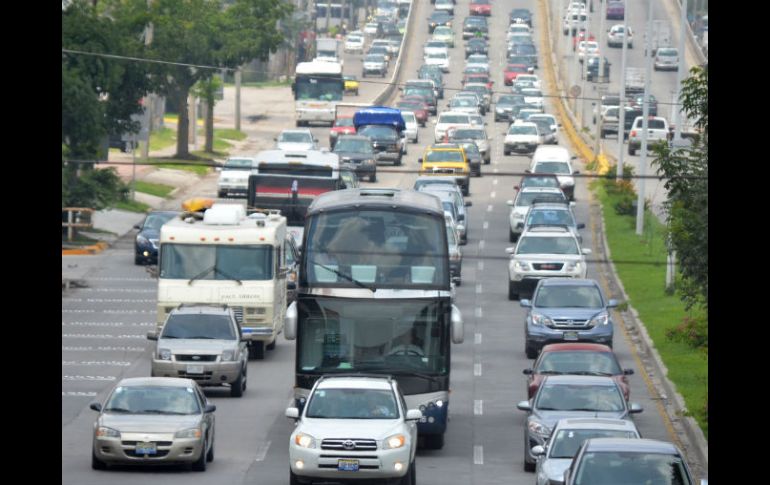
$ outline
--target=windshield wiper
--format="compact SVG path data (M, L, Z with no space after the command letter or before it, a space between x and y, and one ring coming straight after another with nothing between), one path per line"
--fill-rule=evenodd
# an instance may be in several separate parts
M549 370L544 370L542 371L537 371L537 373L543 374L547 374L552 375L550 374L557 375L561 375L565 374L565 373L561 371Z
M110 408L105 408L104 411L114 412L119 413L130 413L134 412L128 409L127 409L116 407L108 407Z
M216 269L216 265L214 265L194 276L188 281L188 285L192 285L193 281L203 277L205 276Z
M376 292L376 288L365 284L355 279L351 276L341 272L328 266L321 264L314 260L309 262L318 266L337 275L361 288L367 289L374 293Z
M188 337L185 338L189 339L218 339L217 337L205 336L192 336Z
M243 284L241 280L226 273L220 269L216 267L215 266L214 271L215 271L229 279L236 281L239 285Z
M613 374L605 372L593 371L573 371L575 372L570 372L570 374L575 375L586 375L605 376L612 376Z

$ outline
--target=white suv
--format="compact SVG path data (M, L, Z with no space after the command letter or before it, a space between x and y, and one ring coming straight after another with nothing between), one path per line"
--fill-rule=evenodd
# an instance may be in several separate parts
M417 446L417 431L416 422L423 417L419 409L407 409L405 400L395 380L389 377L323 376L316 382L302 411L295 407L286 408L286 416L297 421L289 443L290 471L290 484L308 483L314 480L333 481L349 479L354 480L377 479L400 479L402 484L415 484L415 457Z
M248 181L252 170L256 165L256 159L249 157L231 157L226 160L225 164L221 167L221 171L218 182L217 194L219 198L232 197L246 197L248 192Z
M663 117L649 116L648 121L647 133L648 151L656 142L668 140L669 130L668 121ZM635 155L637 150L641 148L643 132L643 128L644 118L641 116L637 116L632 124L628 140L628 151L629 155Z
M585 255L591 254L591 249L581 248L576 237L568 227L560 226L535 226L527 230L521 235L515 248L507 248L506 252L512 256L509 262L509 277L508 296L510 300L518 299L520 293L524 291L532 292L540 279L553 277L586 278L587 270Z
M509 242L515 242L523 230L525 223L525 219L530 207L534 201L538 200L542 202L548 201L561 202L566 202L567 199L562 189L554 187L526 187L521 189L514 200L509 200L505 203L512 208L509 215L509 223L510 227L509 234Z

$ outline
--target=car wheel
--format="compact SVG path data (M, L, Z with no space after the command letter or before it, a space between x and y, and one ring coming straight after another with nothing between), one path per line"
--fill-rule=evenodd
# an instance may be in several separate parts
M506 156L510 155L510 151L509 150L505 150L504 148L504 155Z
M137 265L142 265L143 263L143 261L141 257L139 256L135 256L134 260L134 264Z
M228 192L221 190L219 191L218 192L218 198L226 198Z
M260 341L252 342L248 346L249 352L249 359L260 360L264 359L264 355L265 351L264 342Z
M369 176L369 182L376 182L377 178L376 179L376 174L373 174Z
M290 485L300 485L300 483L298 479L296 474L293 473L290 468Z
M537 358L538 354L538 353L537 349L525 344L525 352L528 359L533 359Z
M206 471L207 465L206 456L207 452L208 440L209 439L205 438L199 459L194 462L191 467L193 471L204 472Z
M214 440L212 439L211 447L206 455L206 461L209 462L213 462L214 460Z
M271 351L275 349L277 342L277 336L276 339L271 343L266 345L266 349Z
M462 281L461 276L458 275L458 277L456 281L455 282L455 286L460 287L458 286L462 286Z
M512 300L517 300L519 296L517 292L516 294L515 288L513 282L509 281L508 288L508 299L514 301Z
M398 159L394 162L394 166L401 166L402 164L402 157L400 153Z
M243 392L245 387L245 372L242 370L239 375L235 382L231 383L230 393L231 397L235 397L239 398L243 396Z
M516 234L509 228L509 242L516 242L517 238Z
M402 477L400 481L399 480L400 485L415 485L415 460L412 461L406 474Z
M94 451L92 449L92 461L91 465L92 469L97 470L103 470L107 469L107 464L103 461L97 458Z
M525 458L524 465L524 470L528 472L534 472L536 467L536 464L527 462Z
M462 195L465 196L469 196L470 194L469 189L469 185L468 187L467 185L462 188Z
M636 150L632 148L630 144L629 145L628 150L628 154L634 156L636 152Z

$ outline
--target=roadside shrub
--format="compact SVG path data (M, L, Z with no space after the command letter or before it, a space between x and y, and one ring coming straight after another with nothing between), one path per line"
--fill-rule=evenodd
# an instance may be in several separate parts
M708 348L708 320L706 315L700 316L686 316L678 326L672 329L669 329L666 333L667 338L673 341L685 343L693 348L707 350Z

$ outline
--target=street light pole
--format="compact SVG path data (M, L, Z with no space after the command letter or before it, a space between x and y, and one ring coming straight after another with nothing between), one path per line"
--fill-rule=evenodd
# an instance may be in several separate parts
M600 27L598 40L599 46L599 56L597 76L597 82L601 82L598 80L603 78L604 66L604 56L601 54L604 48L605 30L606 2L602 1L600 5ZM606 80L609 82L609 79Z
M590 37L590 10L586 10L586 24L585 22L586 30L583 38L584 46L584 54L581 72L581 92L582 96L580 98L580 123L581 129L586 126L584 114L585 106L585 99L587 95L586 86L588 59L588 40Z
M683 76L685 68L685 37L687 6L687 0L682 0L681 10L680 29L678 53L679 55L679 63L677 71L677 89L675 102L679 104L679 98L681 94ZM674 140L681 140L682 120L682 109L681 105L674 105L675 111L675 120L674 118L675 127Z
M625 111L626 95L625 91L626 75L627 54L628 42L628 20L629 12L627 9L624 14L623 31L623 38L621 58L621 72L620 85L618 121L618 150L616 174L616 180L619 181L623 179L624 165L624 143Z
M647 159L649 115L649 101L652 60L652 36L653 14L653 2L649 2L649 9L646 40L645 45L645 85L643 97L643 113L641 143L641 151L639 165L639 171L640 177L638 187L637 209L636 220L636 234L642 236L644 225L645 180Z

